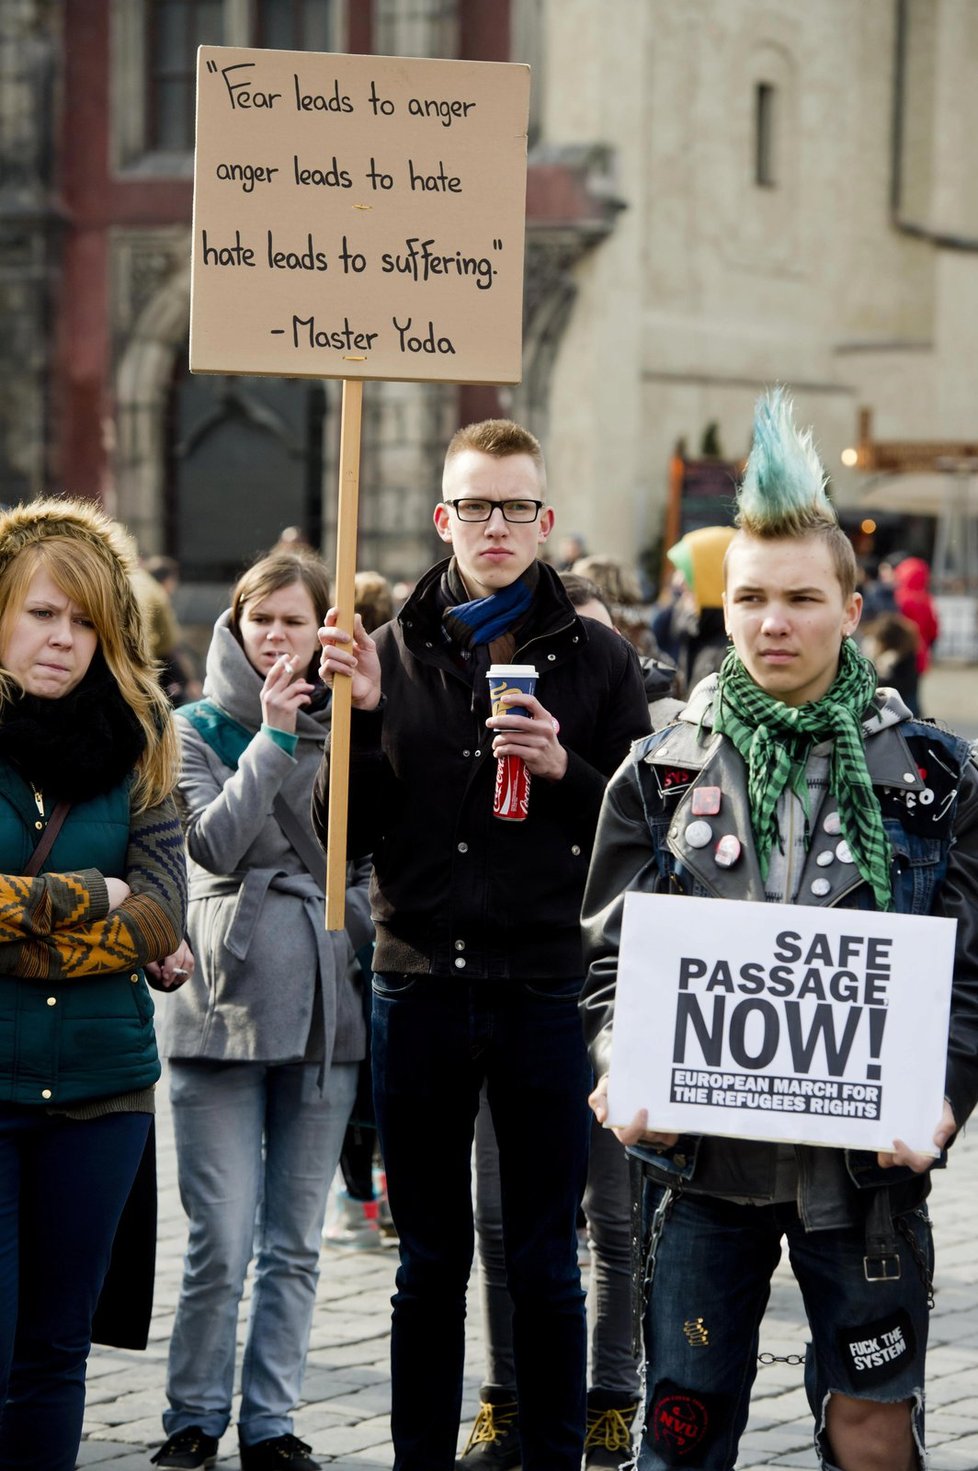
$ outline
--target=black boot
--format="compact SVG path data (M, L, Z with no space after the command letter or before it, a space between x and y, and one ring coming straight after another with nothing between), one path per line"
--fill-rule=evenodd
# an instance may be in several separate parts
M456 1461L456 1471L518 1471L522 1460L521 1444L517 1422L517 1403L514 1391L494 1386L483 1386L480 1390L480 1408L467 1443L461 1455Z
M600 1468L604 1471L617 1471L635 1466L631 1431L631 1427L638 1408L637 1400L627 1395L607 1390L593 1389L588 1392L585 1446L585 1467L590 1471L594 1468Z

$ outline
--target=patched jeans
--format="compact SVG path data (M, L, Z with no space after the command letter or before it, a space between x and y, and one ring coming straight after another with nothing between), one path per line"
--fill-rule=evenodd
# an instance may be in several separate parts
M806 1353L805 1384L815 1420L815 1442L825 1471L836 1468L824 1428L826 1400L832 1392L879 1402L913 1401L913 1428L918 1450L922 1450L924 1364L928 1326L928 1284L933 1262L930 1222L924 1207L898 1218L896 1233L901 1268L899 1280L865 1280L865 1237L861 1228L805 1232L794 1205L740 1205L687 1193L676 1197L646 1182L646 1242L658 1227L644 1324L648 1357L646 1417L638 1464L641 1471L687 1466L702 1471L733 1471L755 1377L760 1327L784 1239L804 1299L811 1336Z
M391 1349L394 1471L454 1471L462 1389L466 1295L474 1248L471 1165L474 1122L484 1081L499 1148L503 1229L508 1283L514 1304L513 1338L524 1471L580 1471L584 1437L586 1345L584 1301L577 1258L576 1218L586 1174L590 1114L586 1103L591 1077L577 1005L580 981L516 982L390 974L374 976L372 1038L376 1112L393 1219L399 1235L400 1263L393 1305Z

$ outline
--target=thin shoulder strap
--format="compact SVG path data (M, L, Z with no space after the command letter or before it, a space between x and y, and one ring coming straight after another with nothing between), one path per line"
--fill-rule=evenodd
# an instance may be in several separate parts
M39 873L58 835L72 804L63 800L57 803L50 816L40 839L33 851L24 871L25 876L34 877Z

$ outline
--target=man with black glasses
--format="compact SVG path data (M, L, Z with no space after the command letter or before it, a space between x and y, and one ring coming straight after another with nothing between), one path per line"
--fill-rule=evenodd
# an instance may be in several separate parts
M473 1251L470 1163L474 1121L485 1082L499 1146L507 1272L515 1307L514 1342L523 1471L579 1471L584 1437L586 1340L575 1228L587 1163L589 1071L576 1006L583 973L579 912L597 815L607 780L649 721L637 656L614 632L575 614L553 569L536 559L554 524L540 445L514 422L491 420L459 430L448 447L435 528L454 555L427 572L396 619L369 637L359 625L340 631L331 612L321 632L323 677L352 676L349 852L374 855L373 912L376 929L373 1053L378 1126L401 1256L392 1326L392 1431L396 1471L451 1471L455 1463L463 1371L465 1298ZM532 778L525 821L506 821L492 815L498 757L520 756ZM527 713L491 716L486 675L491 663L533 664L538 672L536 694L505 697ZM315 799L321 836L325 829L326 764Z

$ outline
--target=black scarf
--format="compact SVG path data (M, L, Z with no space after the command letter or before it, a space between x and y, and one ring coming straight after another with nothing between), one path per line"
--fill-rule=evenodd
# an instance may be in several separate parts
M99 649L79 686L60 698L46 699L25 693L13 697L0 716L0 757L14 764L31 784L53 799L79 803L109 791L130 775L145 747L145 736L137 718L125 702Z

